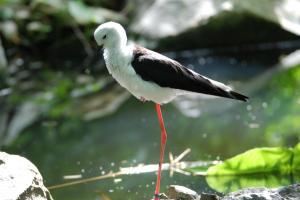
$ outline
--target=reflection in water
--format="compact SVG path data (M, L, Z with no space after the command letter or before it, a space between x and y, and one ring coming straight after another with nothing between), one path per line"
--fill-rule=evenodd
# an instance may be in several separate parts
M227 193L239 190L239 189L249 187L267 187L272 188L276 187L285 186L299 182L299 178L300 178L299 174L295 175L291 174L289 175L285 175L273 174L267 173L269 174L253 174L249 175L231 176L221 176L223 177L215 176L210 176L206 177L206 180L209 186L217 191L221 193Z
M120 178L116 179L116 177L127 175L136 175L146 173L150 173L157 172L157 164L150 164L146 165L142 164L138 164L137 166L127 167L121 167L118 172L114 172L110 171L107 175L103 170L101 173L102 175L83 179L81 174L71 175L65 175L62 177L66 180L67 179L82 179L63 183L47 187L51 190L55 189L67 187L75 185L87 183L105 179L114 179L115 183L123 181ZM169 159L170 159L169 163L162 163L162 170L169 170L171 178L175 172L180 173L186 175L190 175L192 174L186 170L196 167L199 168L199 167L205 171L209 166L215 165L220 163L220 161L198 161L192 162L180 161L192 150L187 149L178 156L174 158L171 152L169 155ZM201 173L197 172L198 176Z

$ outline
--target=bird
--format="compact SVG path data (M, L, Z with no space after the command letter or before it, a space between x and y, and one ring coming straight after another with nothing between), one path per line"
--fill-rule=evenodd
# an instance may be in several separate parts
M248 101L248 97L235 91L230 87L220 82L213 80L194 71L174 60L157 52L148 49L137 44L128 42L126 31L121 24L110 21L99 25L94 32L94 38L97 44L103 48L103 56L109 73L121 86L125 88L134 96L143 102L150 101L154 103L160 127L161 136L160 151L160 155L154 197L155 200L159 200L159 195L161 175L161 170L167 138L167 134L161 110L161 105L168 103L178 96L190 93L199 93L243 101Z

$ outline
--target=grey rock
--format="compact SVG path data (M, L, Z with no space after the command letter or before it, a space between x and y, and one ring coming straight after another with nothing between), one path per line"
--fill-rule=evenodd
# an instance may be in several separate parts
M175 185L170 185L167 191L167 195L169 199L180 200L200 200L200 196L194 191L190 189L183 186Z
M251 188L240 190L236 192L229 193L229 194L222 198L222 200L299 200L300 198L300 184L294 184L296 185L291 185L289 186L272 189L264 188Z
M198 24L201 20L205 20L209 17L213 16L217 11L212 8L211 2L206 1L192 0L188 1L178 0L169 0L159 1L157 0L147 7L143 7L137 8L137 15L133 21L131 29L136 32L142 33L151 37L159 38L168 36L175 35L188 29Z
M194 0L185 1L183 0L160 0L152 1L148 2L148 6L137 6L137 13L133 21L131 29L136 32L147 35L154 38L161 38L176 35L194 27L205 24L210 17L213 17L218 15L225 11L230 12L244 12L253 14L263 19L265 19L280 25L284 29L295 34L300 35L300 28L299 24L300 16L299 8L300 2L296 0L253 0L249 1L233 0L222 1L218 0L202 0L204 1ZM134 0L138 2L140 0Z
M26 158L16 155L11 155L4 152L0 152L0 199L3 200L52 200L51 194L48 190L43 184L43 179L37 168L28 160Z
M245 189L235 192L233 192L221 199L223 200L270 200L282 200L280 196L274 190L265 188L248 188L250 189Z
M280 188L278 191L279 195L284 198L286 199L293 200L300 199L300 184L296 184L289 186Z
M201 193L201 197L200 200L219 200L220 198L218 195L214 194L205 193Z
M252 188L242 189L238 191L230 193L224 197L220 197L215 194L211 194L203 193L199 195L194 191L182 186L172 185L168 188L167 193L167 198L164 194L164 198L160 199L177 200L300 200L300 184L293 184L295 185L286 186L278 188L271 189L265 188Z
M159 194L159 199L162 200L168 200L168 198L166 194L162 193Z

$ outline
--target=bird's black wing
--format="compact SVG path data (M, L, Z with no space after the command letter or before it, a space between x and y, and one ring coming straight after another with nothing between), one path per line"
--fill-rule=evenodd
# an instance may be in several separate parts
M221 83L214 81L195 72L189 69L177 62L167 57L142 47L135 45L133 52L133 59L131 64L135 71L143 80L152 82L157 84L162 87L166 87L183 90L212 95L247 101L248 97L233 91L227 86Z

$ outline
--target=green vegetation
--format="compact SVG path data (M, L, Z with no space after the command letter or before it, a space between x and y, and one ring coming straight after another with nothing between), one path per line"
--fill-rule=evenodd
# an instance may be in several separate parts
M290 184L290 180L294 175L294 181L297 182L299 178L298 174L300 171L300 143L293 148L274 147L272 148L258 148L252 149L225 160L223 163L215 165L205 169L196 167L187 170L195 173L200 172L205 172L206 176L206 180L209 186L220 192L226 193L238 190L238 189L250 187L277 187Z
M44 120L55 120L59 125L65 118L79 118L85 113L106 107L108 103L103 105L90 106L86 108L75 109L81 104L89 104L88 102L103 98L106 92L114 89L110 78L105 77L104 63L99 61L101 57L93 41L93 32L95 27L105 21L110 20L126 23L127 19L130 15L130 5L105 0L98 2L93 1L53 0L35 0L31 1L21 0L0 1L0 28L1 32L0 53L0 123L3 127L0 131L0 146L7 143L2 137L10 138L10 135L17 135L30 124ZM13 118L21 114L29 115L30 111L22 108L28 104L35 108L30 121L22 120L15 125ZM10 129L19 130L15 133L9 132ZM119 10L127 10L126 15Z
M299 164L300 156L300 143L293 149L280 147L266 148L258 148L247 151L232 158L226 160L221 164L216 165L209 168L207 172L207 176L216 175L244 175L249 174L268 173L275 172L283 174L289 174L293 172L300 171L300 162Z
M268 97L271 103L266 111L266 115L271 119L271 123L266 126L265 131L266 138L279 137L290 135L293 139L293 135L299 135L300 125L299 121L300 119L300 109L299 105L300 101L300 92L298 89L300 85L300 64L290 69L273 77L266 88L269 92Z

